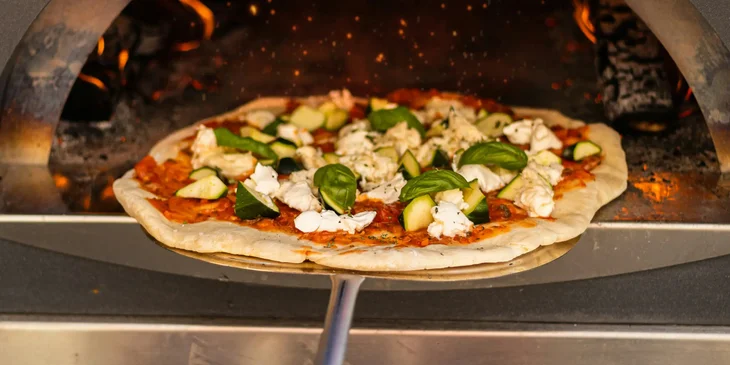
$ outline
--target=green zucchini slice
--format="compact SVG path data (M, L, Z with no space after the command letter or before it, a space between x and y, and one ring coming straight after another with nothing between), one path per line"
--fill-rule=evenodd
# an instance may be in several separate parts
M436 205L430 195L426 194L412 200L406 207L399 218L403 227L407 231L415 231L427 228L434 220L430 209Z
M273 199L266 195L260 193L251 188L248 187L239 181L238 183L236 195L236 202L234 208L234 213L240 218L246 220L262 217L271 218L277 217L280 213L278 208Z
M513 121L512 117L507 114L503 113L492 113L476 122L476 128L485 135L491 137L497 137L503 135L502 129Z
M420 175L421 173L419 164L412 152L408 149L403 155L400 160L399 167L399 171L403 172L403 175L406 180L413 178Z
M375 151L374 152L379 154L380 155L390 158L394 163L398 163L399 159L399 155L395 147L382 147L375 149Z
M194 182L178 190L175 194L175 196L185 198L192 198L214 200L225 196L228 192L228 188L216 175L210 175Z
M325 122L326 117L324 113L318 110L313 108L306 105L302 105L293 111L290 119L290 123L295 125L298 127L306 129L309 131L313 131L323 126Z
M602 151L601 147L594 143L590 141L582 141L566 148L563 152L563 157L567 158L574 161L580 161L589 156L599 155Z
M297 147L296 144L288 140L282 138L278 138L269 145L274 152L280 157L278 158L292 157L295 155Z
M497 197L503 199L514 200L518 193L520 189L524 186L524 182L522 177L519 175L514 178L498 193Z
M188 177L192 180L196 180L196 181L209 176L216 176L218 175L218 171L213 168L207 167L202 167L197 169L196 169L191 172Z

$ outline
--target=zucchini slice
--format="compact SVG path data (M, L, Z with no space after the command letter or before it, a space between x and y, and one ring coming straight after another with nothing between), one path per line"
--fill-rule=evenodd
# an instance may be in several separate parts
M294 172L302 170L302 167L297 161L290 157L287 157L280 159L278 165L276 169L277 173L280 174L288 175Z
M214 200L225 196L228 192L228 187L216 175L210 175L194 182L178 190L175 194L175 196L185 198L192 198Z
M567 158L574 161L580 161L585 158L590 156L599 155L602 151L601 147L594 143L590 141L582 141L566 148L563 152L563 157Z
M427 228L429 224L434 221L431 210L436 205L430 195L426 194L412 200L406 207L399 218L402 225L406 231L415 231Z
M474 211L476 207L481 201L486 199L486 198L480 189L478 180L469 181L469 188L462 188L464 202L468 204L468 207L462 210L465 215L467 215Z
M429 129L426 133L426 137L428 138L432 137L441 136L448 126L448 120L444 120L442 121L433 123Z
M273 200L268 196L260 193L251 188L248 187L239 181L238 183L236 195L236 202L234 208L234 213L240 218L246 220L261 217L273 218L278 216L280 214L279 209Z
M192 180L196 180L196 181L209 176L216 176L218 175L218 171L212 168L208 167L202 167L197 169L196 169L191 172L188 177Z
M335 131L340 129L347 121L349 117L348 111L339 108L332 102L325 102L317 109L321 112L325 114L326 119L324 124L324 128L330 131Z
M309 131L313 131L323 126L325 122L326 117L324 113L306 105L302 105L295 109L292 114L289 122L301 128L307 129Z
M554 163L561 164L563 160L555 154L547 150L543 150L536 154L533 158L534 161L541 165L548 166Z
M384 109L389 103L387 99L375 98L370 98L366 110L366 115L370 113L371 112L379 110Z
M268 135L272 135L272 136L277 134L278 125L286 123L285 116L280 116L275 119L275 121L271 123L261 130L264 133Z
M349 208L339 203L324 190L319 188L319 194L322 199L324 203L325 209L329 209L333 210L339 214L345 214Z
M374 152L386 157L390 158L394 163L398 163L399 159L399 155L395 147L382 147L375 149Z
M475 224L480 224L487 223L490 221L488 204L486 199L483 199L477 204L472 212L468 214L465 214L467 218Z
M482 119L489 115L489 113L488 111L484 109L480 109L477 114L476 117L477 121L478 120Z
M478 120L476 124L477 129L485 135L491 137L497 137L503 135L503 128L509 124L513 121L512 117L507 114L503 113L492 113L482 119Z
M524 186L524 182L520 174L514 178L498 193L497 197L502 199L513 200L517 195L520 189Z
M435 167L436 168L446 168L450 166L450 160L447 153L444 151L440 149L435 151L434 156L432 160L431 166Z
M327 152L329 153L324 153L323 156L324 160L329 164L335 164L339 163L339 160L340 156L335 153L331 152Z
M408 180L421 174L421 169L419 164L412 152L409 150L407 150L400 159L399 168L398 170L402 172L405 179Z
M281 138L277 138L269 145L274 152L280 157L278 158L292 157L295 155L297 147L296 144L288 140Z
M276 139L276 137L261 132L257 129L249 126L245 126L240 128L240 135L243 137L249 137L257 141L264 143L270 143Z

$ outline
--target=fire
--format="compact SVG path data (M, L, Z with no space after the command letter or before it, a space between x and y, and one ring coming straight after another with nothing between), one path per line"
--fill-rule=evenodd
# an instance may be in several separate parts
M588 0L573 0L573 4L575 9L573 15L575 21L583 33L592 43L596 43L595 28L590 19L590 9L588 4Z
M103 53L105 48L105 41L103 37L102 37L98 40L97 49L97 53L100 57Z
M251 4L249 8L249 11L251 15L256 16L258 13L258 8L255 4Z
M106 91L108 90L105 84L99 79L93 76L88 75L83 73L79 73L78 78L82 80L95 86L101 90Z
M125 49L126 50L121 50L118 56L118 62L119 70L122 71L124 70L128 61L129 57L129 51Z
M198 16L201 20L203 24L204 30L203 39L210 39L213 33L215 24L215 19L212 11L198 0L178 0L183 4L189 7L196 12Z
M66 190L69 186L70 181L69 181L68 177L65 176L59 173L53 174L53 178L55 186L61 190Z
M190 41L188 42L184 42L173 45L173 49L178 51L185 52L198 48L200 46L200 42L198 41Z

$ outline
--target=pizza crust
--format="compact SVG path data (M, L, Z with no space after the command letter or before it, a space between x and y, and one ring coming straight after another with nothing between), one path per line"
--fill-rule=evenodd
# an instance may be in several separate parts
M569 240L583 233L598 209L621 194L627 187L627 165L619 134L604 124L589 124L589 138L601 146L604 152L603 162L591 172L596 178L583 189L568 191L556 202L552 220L529 218L524 221L510 224L510 230L497 236L469 244L443 245L435 244L424 247L395 247L387 245L374 246L356 242L347 247L334 247L330 248L283 233L264 232L229 222L209 221L192 224L181 224L170 221L147 201L153 194L143 190L134 178L134 170L129 171L114 183L114 193L128 214L133 217L155 238L166 245L180 249L205 253L220 252L257 257L280 262L297 263L309 260L325 266L362 271L403 271L431 269L508 261L542 246ZM262 98L245 105L229 113L202 121L172 134L154 146L149 154L159 162L176 157L181 140L193 134L198 124L212 120L237 119L248 111L267 108L278 114L284 110L288 98ZM583 122L571 119L556 111L550 110L514 107L515 113L543 119L549 126L557 125L572 128L583 126ZM302 100L316 102L326 97L316 97Z

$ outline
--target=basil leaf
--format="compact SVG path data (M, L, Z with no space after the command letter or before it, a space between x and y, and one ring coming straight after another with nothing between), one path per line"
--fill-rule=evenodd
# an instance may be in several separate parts
M526 153L517 147L509 144L498 142L486 142L476 144L472 146L463 153L458 163L459 167L470 164L478 164L495 165L510 170L518 170L524 168L527 164L528 159Z
M393 109L382 109L371 112L367 118L375 130L383 132L401 122L405 121L409 127L417 130L422 137L424 137L426 133L424 126L419 121L406 107L400 106Z
M347 167L341 164L332 164L321 167L316 171L313 180L314 187L319 187L320 193L326 202L330 206L341 214L351 209L355 202L357 187L357 180L353 172Z
M213 131L216 137L216 141L219 146L236 148L240 150L249 151L261 157L268 159L278 159L278 155L273 151L269 145L255 140L249 137L241 137L235 134L226 128L217 128Z
M447 170L429 170L416 177L408 181L401 191L399 198L400 201L407 202L420 196L427 194L449 190L459 188L466 188L470 186L463 176L453 171Z

